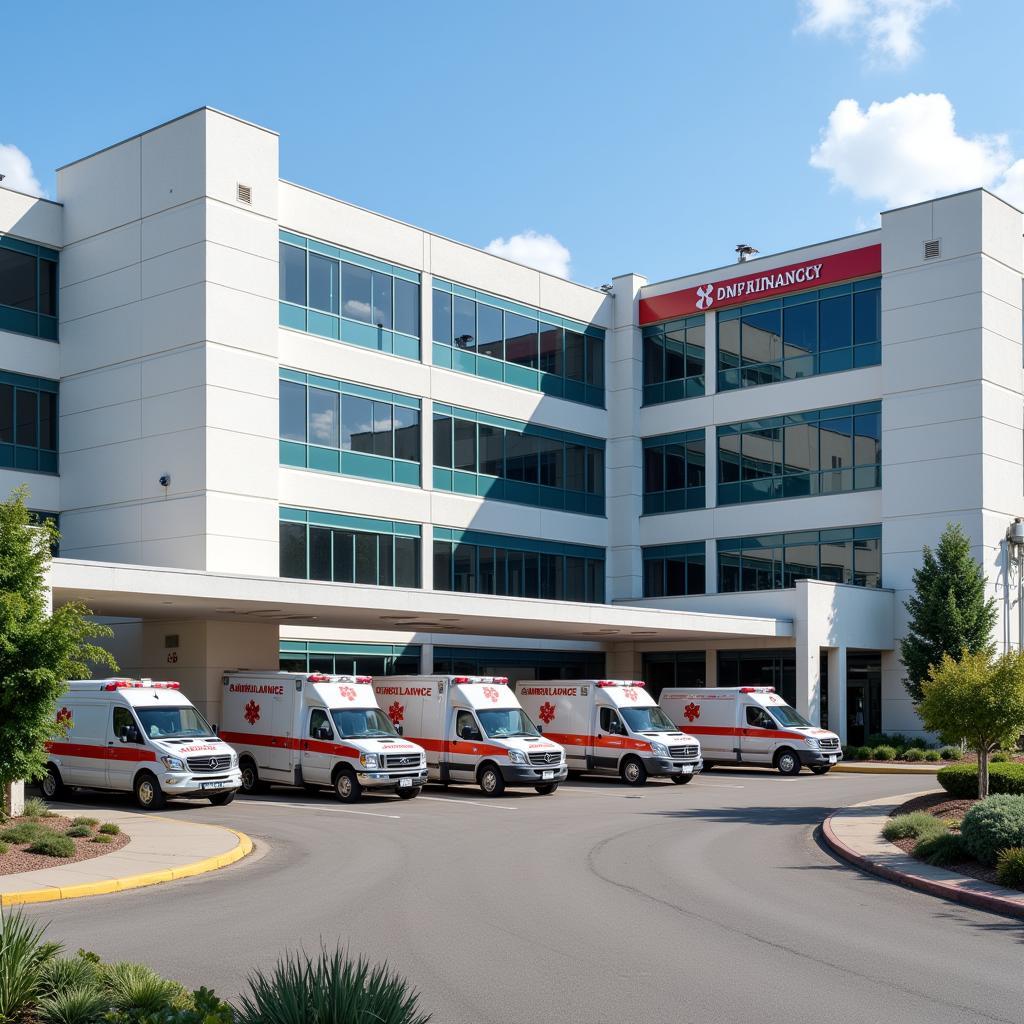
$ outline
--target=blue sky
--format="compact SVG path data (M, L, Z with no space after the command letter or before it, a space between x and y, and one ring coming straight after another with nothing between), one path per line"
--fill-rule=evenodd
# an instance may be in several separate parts
M570 277L594 286L630 270L656 280L730 262L737 241L776 251L874 226L881 208L983 183L1024 204L1024 106L1019 71L1024 5L1008 0L732 0L728 3L481 2L250 3L49 3L45 22L29 4L9 7L3 15L6 97L0 116L0 167L11 183L30 180L15 148L27 157L42 189L55 196L54 167L206 103L280 131L282 177L478 246L532 231L558 241L519 240L510 251L527 261L564 265L557 243L570 253Z

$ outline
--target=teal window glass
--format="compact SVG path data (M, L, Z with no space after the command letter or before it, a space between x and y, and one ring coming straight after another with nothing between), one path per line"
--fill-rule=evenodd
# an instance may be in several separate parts
M643 350L643 404L652 404L698 396L705 394L705 317L701 315L653 325L643 328L642 336Z
M718 389L723 391L880 364L881 358L881 278L873 278L723 310L717 314L718 369Z
M653 598L704 594L706 590L705 570L706 566L705 546L702 542L643 548L644 596Z
M654 700L658 700L663 689L667 687L704 687L706 683L706 656L703 650L697 651L682 651L648 652L643 654L642 665L642 675L648 692Z
M881 486L881 402L870 402L719 426L717 431L718 451L718 504L723 505L873 489Z
M366 675L377 676L418 674L420 670L421 649L419 645L358 644L312 641L281 641L279 666L282 671L301 673L320 673L344 675Z
M8 236L0 235L0 329L30 335L49 340L57 340L58 253L45 247Z
M705 507L706 444L704 431L699 429L678 434L664 435L643 439L644 490L643 502L643 514L657 514Z
M803 578L875 588L881 587L881 525L873 525L723 539L717 541L718 583L720 592L771 590L790 588Z
M21 470L54 474L58 473L58 382L0 371L0 467Z
M605 656L603 652L574 650L556 651L547 650L444 647L435 646L433 665L435 673L446 675L480 675L505 676L514 682L542 679L599 679L605 676Z
M792 707L796 702L796 656L793 650L776 651L770 650L741 650L737 651L719 651L717 657L718 687L752 686L771 686ZM822 689L827 691L827 658L822 658L825 670L822 680Z

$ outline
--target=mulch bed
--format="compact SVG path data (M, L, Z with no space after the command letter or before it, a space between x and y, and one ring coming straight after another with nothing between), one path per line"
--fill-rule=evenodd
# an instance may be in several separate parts
M122 831L119 835L110 837L111 843L94 843L91 838L98 834L98 825L92 829L92 837L71 838L75 845L75 854L71 857L57 857L27 853L28 844L10 845L8 852L0 855L0 876L69 864L87 860L123 849L130 841L129 836ZM72 818L61 815L53 817L38 818L18 817L8 819L0 825L0 832L23 822L34 822L59 834L63 834L71 826Z
M954 799L944 792L936 792L913 798L895 809L890 816L910 813L916 811L924 811L949 823L954 820L957 824L951 827L951 831L958 831L959 823L967 812L978 801L974 799ZM972 860L948 866L948 870L989 883L997 884L996 869ZM918 840L911 838L891 841L911 857Z

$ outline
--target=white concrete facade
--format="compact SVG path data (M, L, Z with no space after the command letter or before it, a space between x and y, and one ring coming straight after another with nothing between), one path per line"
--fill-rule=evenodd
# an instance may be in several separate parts
M1000 642L1017 645L1016 581L1007 586L1003 535L1010 520L1024 513L1024 372L1022 368L1023 215L982 189L882 214L880 229L656 284L632 274L615 277L609 292L574 284L279 179L276 133L204 107L60 169L56 204L0 188L0 237L59 251L59 336L56 342L0 327L0 373L59 382L59 474L0 467L0 491L28 483L31 508L60 514L61 552L54 569L55 600L82 598L119 628L115 649L125 671L178 675L196 700L213 708L224 668L270 668L283 644L407 645L430 672L435 650L458 648L503 651L603 655L609 676L638 677L647 653L704 652L705 682L715 685L720 651L784 651L795 657L795 703L814 720L827 699L830 725L845 735L847 657L871 651L881 664L881 726L887 731L917 731L896 652L913 570L950 519L964 524L1000 605ZM645 406L641 302L874 246L881 249L881 358L875 365L726 391L716 387L716 320L728 301L704 313L704 394ZM873 401L881 403L882 485L871 489L726 505L715 500L718 426ZM435 487L432 422L438 405L593 439L604 448L604 516L500 500ZM604 331L603 406L436 365L432 341L433 283L546 316ZM421 486L298 467L283 459L278 387L282 369L419 401ZM419 360L281 324L278 253L282 230L419 281ZM468 530L530 542L604 549L605 604L454 592L434 588L434 530ZM288 508L413 525L420 530L419 589L280 579L279 520ZM870 525L881 527L881 589L807 580L785 589L718 593L717 546L720 539ZM704 508L644 516L644 438L702 430L706 452ZM644 548L703 543L707 583L703 595L644 598Z

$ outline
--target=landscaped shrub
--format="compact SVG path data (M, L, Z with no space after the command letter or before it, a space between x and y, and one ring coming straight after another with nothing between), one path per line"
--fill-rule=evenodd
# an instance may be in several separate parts
M940 751L935 749L931 749L924 751L923 757L926 762L937 762L942 759Z
M72 826L87 826L91 828L96 827L99 823L99 819L85 816L80 816L72 819Z
M848 761L855 760L860 760L864 759L864 748L860 746L848 746L844 748L844 760Z
M961 824L961 834L966 848L978 861L994 866L1001 851L1014 847L1024 846L1024 796L1005 794L997 794L977 803L967 812Z
M109 1004L104 995L95 989L80 987L61 990L40 999L36 1005L37 1020L42 1024L99 1024L104 1020Z
M129 962L122 962L101 966L104 987L111 1007L141 1015L156 1013L172 1004L181 1003L188 997L185 991L178 983L164 979L146 965Z
M908 748L924 750L928 749L928 741L926 738L918 736L909 740Z
M865 741L866 746L873 748L879 746L890 746L899 749L905 748L908 744L908 738L902 734L889 734L880 733L868 735Z
M950 761L958 761L962 759L963 754L960 748L955 746L948 745L941 748L940 753L943 760Z
M938 771L937 777L940 784L953 798L968 799L976 797L978 792L978 766L972 762L946 766ZM1010 762L990 764L989 771L990 793L995 794L1005 794L1024 795L1024 764Z
M0 856L8 852L10 848L8 844L4 842L0 841Z
M922 749L915 747L908 747L901 756L901 760L908 762L918 762L924 760L924 752Z
M27 852L31 853L60 858L74 857L75 847L73 840L63 835L50 832L48 834L39 838L29 846Z
M64 835L73 838L83 838L91 835L92 831L89 827L80 825L78 826L72 826L65 831Z
M989 760L990 764L1012 762L1012 757L1007 751L996 751L990 755Z
M925 811L918 811L905 814L893 816L886 821L882 831L885 838L891 841L910 838L919 839L927 835L933 835L946 831L946 826L941 821Z
M81 988L94 989L100 985L101 975L98 959L79 950L79 954L73 957L55 957L46 963L40 973L40 990L42 995L46 996Z
M874 748L871 755L874 760L883 761L891 761L895 759L897 755L897 751L894 747L887 745L881 745Z
M25 799L23 815L32 818L49 818L57 816L56 812L51 811L44 800L38 797L30 797Z
M997 859L997 879L1001 885L1024 890L1024 847L1014 847L1002 850Z
M107 835L97 835L90 841L97 844L108 844L113 842L112 837Z
M118 825L111 823L101 824L98 830L100 834L115 836L120 834L121 830Z
M943 831L923 837L914 848L914 856L934 866L947 866L968 860L969 856L966 850L961 836L947 831Z
M44 964L59 953L60 946L44 942L43 937L45 926L37 924L17 910L0 915L0 1021L17 1021L26 1019L39 995L39 976Z
M23 844L32 843L53 834L52 830L40 824L33 822L20 822L19 824L9 827L0 831L0 840L15 844Z

